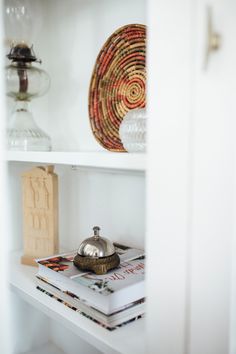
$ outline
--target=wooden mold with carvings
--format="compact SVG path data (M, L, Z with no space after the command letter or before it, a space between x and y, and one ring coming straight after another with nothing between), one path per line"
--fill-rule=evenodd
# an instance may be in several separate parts
M36 167L22 174L23 198L23 229L24 249L24 253L21 259L22 264L31 265L37 265L33 259L45 257L58 253L58 177L54 172L54 166L47 166L45 167Z

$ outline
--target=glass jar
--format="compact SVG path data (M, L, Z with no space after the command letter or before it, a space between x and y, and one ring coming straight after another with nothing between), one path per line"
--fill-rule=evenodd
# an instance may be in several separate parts
M138 108L129 111L124 117L120 125L119 129L119 133L121 141L123 145L127 152L145 152L146 148L146 124L147 114L145 108Z

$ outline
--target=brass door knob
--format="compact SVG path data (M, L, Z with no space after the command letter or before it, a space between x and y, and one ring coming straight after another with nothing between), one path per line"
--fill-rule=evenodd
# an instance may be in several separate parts
M214 30L213 21L213 12L212 7L207 7L207 24L206 47L204 63L204 69L206 70L208 66L211 54L219 50L221 46L221 35Z

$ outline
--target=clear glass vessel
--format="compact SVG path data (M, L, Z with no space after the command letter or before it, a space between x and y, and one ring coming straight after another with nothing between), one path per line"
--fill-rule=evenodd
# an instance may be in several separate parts
M29 103L26 101L17 101L14 111L10 118L9 126L7 130L7 142L9 150L22 151L51 151L51 139L43 130L38 127L33 118L33 116L29 109Z
M44 95L49 89L50 81L48 74L43 70L33 66L31 63L17 63L13 62L12 64L6 67L7 94L8 96L13 98L16 100L21 100L28 101L36 97Z
M124 117L120 125L119 132L120 138L123 145L127 152L146 152L146 122L147 116L146 109L142 108L138 109L134 109L129 111Z
M10 121L7 132L8 138L8 150L39 151L51 151L51 138L41 129L40 129L34 120L32 113L28 110L29 101L44 94L48 91L50 84L50 79L48 75L45 71L33 66L32 63L37 61L32 48L29 48L24 42L13 47L7 57L12 61L10 65L6 67L6 85L7 95L16 101L16 106L14 111L10 118Z

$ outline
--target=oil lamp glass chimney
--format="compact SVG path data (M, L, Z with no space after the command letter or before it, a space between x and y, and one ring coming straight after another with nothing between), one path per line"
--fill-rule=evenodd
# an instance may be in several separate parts
M10 47L11 47L20 43L25 43L29 48L36 42L38 33L40 33L42 26L42 7L41 1L33 0L4 0L5 8L5 12L4 21L5 29L6 41Z

